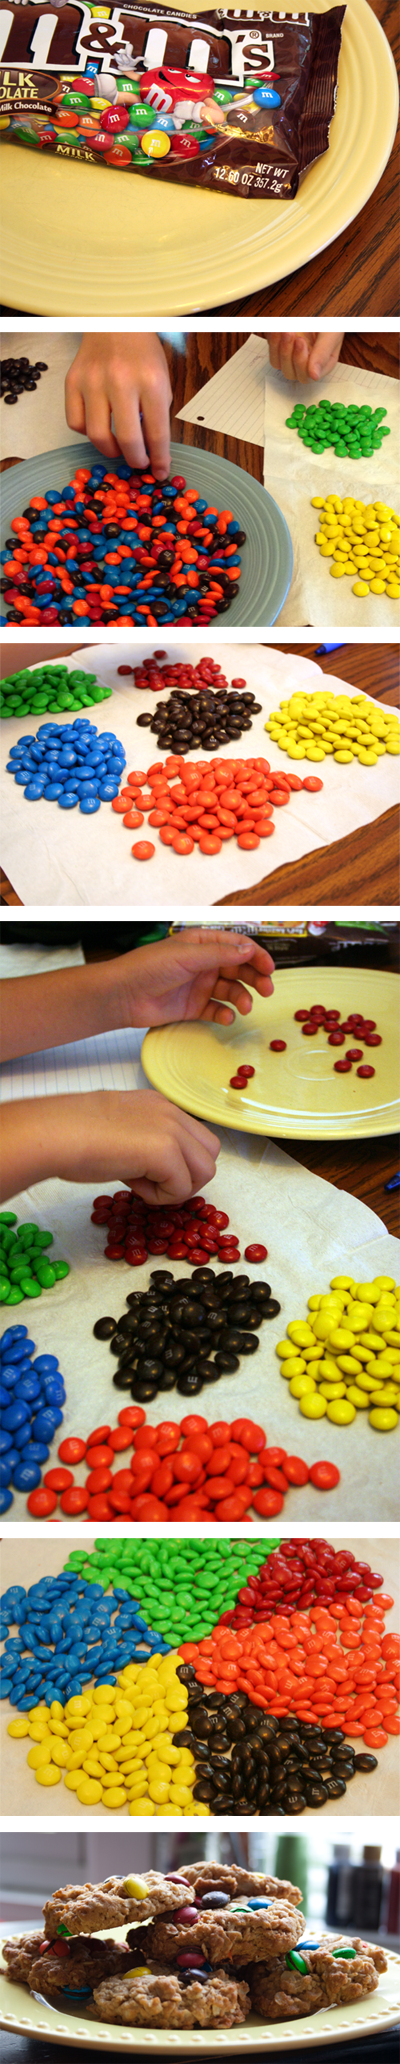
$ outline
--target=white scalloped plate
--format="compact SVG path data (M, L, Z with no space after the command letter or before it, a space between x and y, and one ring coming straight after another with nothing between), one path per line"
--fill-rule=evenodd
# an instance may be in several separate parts
M269 2045L276 2051L306 2049L340 2040L344 2042L385 2031L396 2024L400 2014L400 1957L388 1952L388 1970L380 1982L379 1989L365 1999L345 2008L332 2009L294 2022L265 2024L255 2014L243 2025L228 2030L154 2030L105 2024L88 2019L85 2014L51 2005L38 1995L29 1994L23 1984L11 1983L4 1974L5 1966L0 1965L0 2027L23 2036L73 2047L102 2048L121 2054L128 2050L144 2054L169 2056L181 2052L220 2057L227 2054L227 2038L231 2056L265 2051ZM116 1940L125 1940L125 1929L112 1930ZM15 2001L15 2012L9 2009L10 2000Z
M101 169L10 146L2 149L3 213L2 260L4 301L42 315L95 315L144 317L198 312L283 279L328 246L359 213L376 187L390 154L396 130L398 97L395 63L383 29L366 0L347 0L339 65L337 108L331 125L329 150L311 168L293 202L244 200L183 186L153 184L114 170L113 180ZM327 0L313 0L316 12L325 12ZM186 0L187 12L197 12L195 0ZM266 0L254 0L255 9L261 9Z

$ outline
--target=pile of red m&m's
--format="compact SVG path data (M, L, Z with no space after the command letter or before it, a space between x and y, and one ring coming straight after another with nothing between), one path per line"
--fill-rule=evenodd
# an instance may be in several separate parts
M152 1521L203 1520L227 1522L251 1519L252 1513L269 1519L282 1510L286 1494L291 1488L309 1483L317 1490L333 1490L339 1481L340 1471L328 1461L315 1462L310 1469L299 1456L288 1456L283 1449L268 1448L265 1430L247 1417L210 1424L199 1414L189 1414L179 1423L167 1420L154 1427L146 1425L146 1413L134 1405L121 1409L115 1429L106 1424L96 1427L87 1438L71 1436L62 1441L58 1451L61 1467L48 1471L40 1490L33 1491L27 1502L33 1518L52 1518L59 1502L65 1516L123 1523ZM89 1472L83 1485L74 1482L73 1467L83 1463ZM115 1458L133 1448L129 1461L113 1474Z
M207 1265L212 1255L230 1266L241 1259L238 1236L226 1230L229 1226L229 1215L199 1195L178 1206L150 1206L133 1192L123 1190L115 1192L113 1198L106 1194L96 1197L93 1204L92 1223L107 1226L106 1258L114 1261L124 1259L132 1266L140 1266L150 1255L165 1254L171 1259L188 1260L193 1267ZM260 1262L267 1258L267 1247L259 1245L245 1248L246 1259Z

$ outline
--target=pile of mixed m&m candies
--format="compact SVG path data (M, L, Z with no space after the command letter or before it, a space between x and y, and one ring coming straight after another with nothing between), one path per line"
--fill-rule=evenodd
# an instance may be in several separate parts
M323 399L316 404L295 403L291 416L286 420L286 426L295 429L303 444L315 453L322 453L328 449L333 449L338 457L347 456L353 459L373 456L375 451L381 447L383 437L390 436L390 428L383 423L388 411L383 407L372 409L370 405L356 406Z
M16 1711L7 1728L12 1739L29 1741L28 1764L37 1782L50 1788L64 1781L83 1807L100 1805L138 1815L202 1813L301 1813L307 1806L319 1808L345 1794L348 1782L377 1768L376 1751L398 1732L399 1640L384 1627L394 1599L382 1591L382 1576L349 1552L320 1539L257 1542L137 1540L97 1540L92 1552L77 1546L59 1576L47 1575L28 1590L13 1584L1 1599L0 1633L5 1643L1 1660L0 1693ZM349 1736L365 1744L358 1755Z
M143 171L170 159L177 164L197 157L214 142L234 111L235 103L251 112L280 107L281 97L274 84L255 79L246 81L247 91L217 86L210 74L165 67L146 70L141 79L109 75L87 76L61 82L54 94L48 120L38 134L28 118L13 127L16 135L29 146L53 149L65 141L69 152L93 153L110 168Z
M150 469L133 472L124 460L115 461L112 472L101 459L95 465L77 467L73 479L60 489L50 488L32 497L28 510L11 520L12 535L0 557L3 578L1 585L8 614L1 622L51 625L116 623L143 627L175 622L206 624L229 607L237 593L242 565L236 539L246 540L232 510L219 511L180 475L158 485Z
M121 773L126 762L124 748L113 732L98 733L96 726L83 717L79 717L65 727L50 721L40 725L36 736L25 733L11 749L7 769L21 788L27 800L57 802L60 808L67 810L77 807L86 815L98 812L102 801L110 801L118 795Z
M353 1423L360 1411L368 1412L368 1424L379 1432L390 1432L398 1427L400 1404L400 1292L391 1276L378 1275L370 1282L356 1282L354 1278L345 1274L334 1276L327 1294L312 1294L308 1301L308 1320L295 1320L288 1325L286 1338L278 1344L276 1352L281 1361L281 1373L286 1379L304 1417L315 1420L325 1417L339 1427Z
M48 1353L36 1355L35 1342L29 1338L27 1326L17 1325L7 1328L0 1342L0 1512L5 1513L13 1503L13 1489L35 1495L41 1483L43 1463L49 1459L51 1441L62 1422L66 1392L57 1357ZM40 1295L40 1284L33 1294Z
M310 692L298 691L287 701L281 701L278 710L272 712L264 727L274 742L293 759L305 759L318 762L331 754L340 765L350 764L355 758L360 765L371 766L384 754L395 755L400 752L400 728L396 712L376 705L361 695L336 695L325 688ZM329 518L332 536L336 526L333 519ZM325 551L331 557L331 548L327 541Z
M30 715L49 713L59 716L61 712L68 710L77 711L110 698L113 689L99 683L95 673L52 661L43 665L19 670L5 677L0 683L0 717L23 718Z
M64 1279L69 1273L69 1264L64 1260L49 1261L44 1251L53 1244L53 1234L46 1230L41 1230L35 1222L17 1222L17 1213L3 1209L0 1213L0 1304L14 1305L27 1298L39 1298L43 1290L52 1289L57 1281Z

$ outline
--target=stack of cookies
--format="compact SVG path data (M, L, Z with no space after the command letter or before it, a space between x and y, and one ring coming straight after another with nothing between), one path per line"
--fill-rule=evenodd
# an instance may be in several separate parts
M70 1886L56 1892L44 1908L46 1934L15 1938L3 1947L9 1978L25 1982L34 1993L81 2004L93 2020L141 2027L178 2028L228 2028L246 2021L252 2011L267 2022L289 2020L361 1999L378 1986L378 1973L386 1969L385 1953L361 1941L337 1937L308 1939L299 1905L302 1893L290 1884L267 1875L205 1861L189 1865L183 1874L148 1872L143 1877L111 1878L100 1885ZM128 1922L125 1942L95 1932L110 1927L119 1928Z

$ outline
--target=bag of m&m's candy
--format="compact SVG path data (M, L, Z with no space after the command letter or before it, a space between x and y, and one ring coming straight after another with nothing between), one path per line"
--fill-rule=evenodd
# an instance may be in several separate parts
M0 137L40 152L167 180L251 198L295 198L302 175L328 147L330 124L335 106L344 4L320 14L292 15L217 9L194 17L168 8L125 5L100 7L78 0L56 9L27 0L1 0Z

